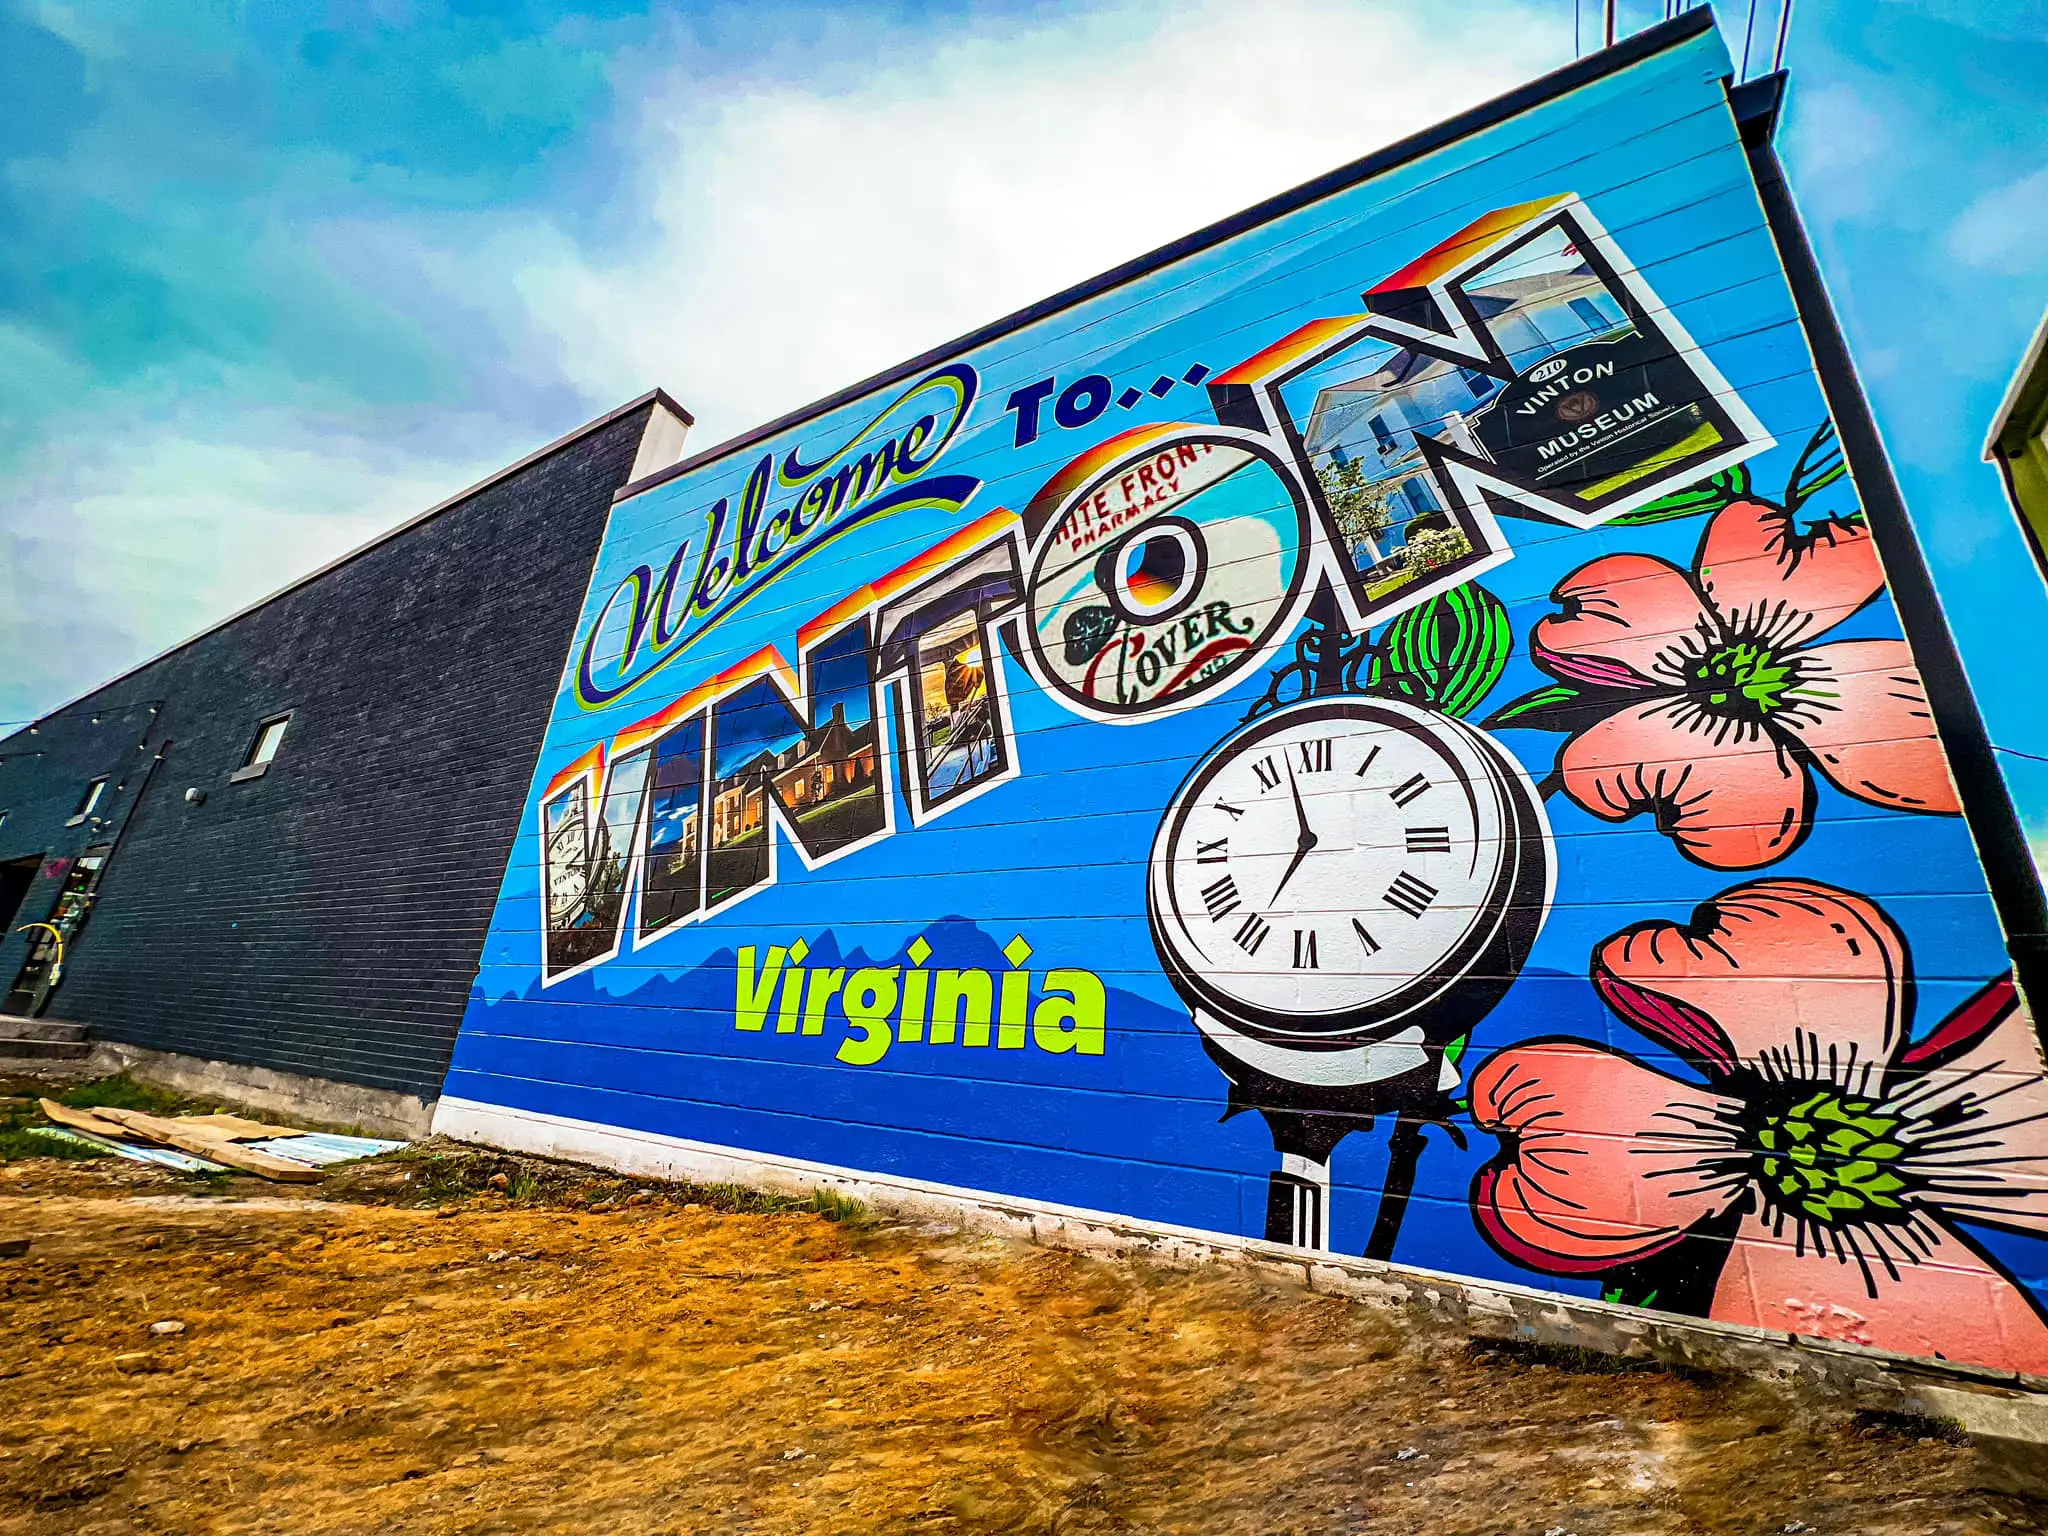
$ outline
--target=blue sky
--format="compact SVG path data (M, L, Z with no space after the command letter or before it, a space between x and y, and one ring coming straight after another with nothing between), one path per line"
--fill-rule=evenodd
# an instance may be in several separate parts
M1475 0L1452 9L1383 0L1270 0L1264 4L505 5L271 0L264 6L0 1L0 721L46 710L650 385L661 383L697 412L700 447L1558 65L1572 54L1571 0ZM2048 620L2048 604L1980 449L1988 419L2048 294L2048 8L2041 0L1796 0L1790 43L1795 89L1780 143L1993 729L2024 799L2048 813L2048 701L2012 642ZM1664 0L1624 0L1625 29L1660 18ZM1776 0L1758 0L1755 48L1769 50ZM1723 8L1740 51L1741 4Z

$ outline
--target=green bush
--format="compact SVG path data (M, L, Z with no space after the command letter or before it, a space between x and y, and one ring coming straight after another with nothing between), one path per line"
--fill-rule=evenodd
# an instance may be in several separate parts
M1404 546L1408 556L1409 569L1417 575L1425 574L1442 568L1472 553L1472 546L1464 534L1456 529L1432 530L1426 529L1409 536Z
M851 1225L863 1222L867 1215L866 1208L857 1200L823 1188L813 1191L808 1203L810 1208L829 1221Z

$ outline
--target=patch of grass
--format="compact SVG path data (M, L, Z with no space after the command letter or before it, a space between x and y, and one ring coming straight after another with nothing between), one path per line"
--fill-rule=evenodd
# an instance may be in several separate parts
M10 1120L0 1124L0 1162L19 1158L42 1157L64 1160L89 1160L112 1155L98 1147L68 1139L34 1134L17 1121Z
M64 1160L85 1160L109 1155L99 1148L63 1138L32 1134L28 1127L44 1123L34 1098L18 1097L0 1101L0 1161L40 1157Z
M1572 1345L1550 1345L1518 1340L1474 1338L1467 1346L1468 1353L1482 1360L1506 1360L1525 1367L1540 1365L1568 1374L1597 1376L1654 1373L1684 1374L1654 1359L1642 1357L1624 1357Z
M831 1190L821 1188L813 1192L808 1203L809 1208L829 1221L851 1225L864 1224L868 1219L867 1209L860 1201L839 1194Z
M1932 1416L1884 1410L1861 1410L1854 1416L1858 1431L1873 1437L1918 1441L1930 1440L1959 1446L1969 1444L1969 1435L1962 1421L1952 1416Z
M727 1213L764 1215L813 1214L847 1226L865 1225L871 1217L859 1202L825 1189L801 1196L765 1192L730 1183L706 1184L638 1179L583 1165L429 1139L389 1154L332 1170L322 1188L324 1198L417 1207L479 1206L497 1202L517 1206L597 1211L675 1209L691 1205Z
M815 1209L807 1198L779 1194L730 1183L718 1183L692 1187L694 1201L720 1210L744 1214L782 1214Z
M123 1073L71 1089L54 1096L57 1102L71 1108L88 1108L103 1107L134 1110L152 1114L164 1114L177 1110L184 1101L177 1094L139 1083Z

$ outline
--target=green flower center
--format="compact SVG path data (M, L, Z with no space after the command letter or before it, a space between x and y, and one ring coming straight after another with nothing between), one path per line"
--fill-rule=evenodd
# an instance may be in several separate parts
M1712 708L1764 720L1784 706L1786 695L1798 681L1796 665L1769 649L1750 641L1739 641L1719 647L1694 661L1688 669L1695 692Z
M1874 1101L1847 1096L1834 1089L1821 1089L1800 1103L1765 1115L1752 1132L1759 1178L1768 1199L1818 1222L1830 1224L1885 1218L1907 1211L1901 1196L1909 1186L1897 1167L1907 1151L1894 1136L1903 1119Z

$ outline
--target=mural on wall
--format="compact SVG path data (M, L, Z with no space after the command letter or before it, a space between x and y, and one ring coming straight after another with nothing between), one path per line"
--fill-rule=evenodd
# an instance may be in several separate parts
M1726 56L1701 32L1610 75L1002 330L945 360L637 486L613 511L442 1103L450 1123L487 1132L506 1117L644 1132L787 1164L859 1170L1371 1256L1889 1348L2047 1370L2048 1085L1921 688L1721 92Z

